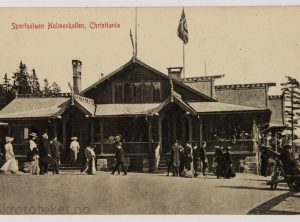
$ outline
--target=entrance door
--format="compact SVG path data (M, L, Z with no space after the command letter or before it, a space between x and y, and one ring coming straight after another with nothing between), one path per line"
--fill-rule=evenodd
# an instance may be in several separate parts
M71 161L71 154L70 149L71 137L77 137L80 145L80 150L78 154L78 158L76 162L81 163L84 158L84 150L87 145L91 142L90 139L90 128L89 119L86 118L83 113L76 109L75 109L68 113L67 114L66 118L68 118L68 120L66 124L66 143L65 152L64 159L63 157L64 162L70 163Z

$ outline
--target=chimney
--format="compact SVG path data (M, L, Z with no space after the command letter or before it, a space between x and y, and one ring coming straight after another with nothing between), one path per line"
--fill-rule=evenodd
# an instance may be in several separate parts
M81 90L81 74L82 62L78 60L72 60L73 74L73 90L75 94L79 94L79 93Z
M168 76L169 76L175 79L181 79L181 75L182 73L183 67L171 67L167 68L168 70Z

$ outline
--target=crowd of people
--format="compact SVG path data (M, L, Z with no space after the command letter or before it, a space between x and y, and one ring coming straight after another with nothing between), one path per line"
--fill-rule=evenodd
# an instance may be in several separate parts
M179 176L192 178L193 177L197 177L200 169L197 168L201 167L202 175L205 176L208 165L208 161L206 153L206 142L202 142L201 146L193 146L189 143L187 143L183 146L179 144L178 140L175 140L172 146L171 152L168 161L168 177L172 170L172 176ZM223 152L223 149L215 145L215 154L214 163L216 167L215 173L218 179L219 178L223 177L227 178L231 178L236 177L232 167L232 160L230 152L231 148L227 147L225 152Z
M48 174L49 168L52 169L53 174L59 174L59 170L61 163L61 154L63 150L63 145L58 141L56 136L49 139L47 130L44 130L40 138L39 138L35 132L31 132L28 136L27 149L27 153L26 162L19 167L15 158L12 142L15 139L12 137L6 137L4 146L5 150L5 157L6 161L0 170L3 173L11 173L15 174L28 173L35 175L41 175ZM96 156L94 150L94 146L95 145L91 144L85 148L84 153L86 161L81 170L81 173L96 174L95 160ZM76 137L72 137L70 146L71 158L72 162L76 165L80 146Z

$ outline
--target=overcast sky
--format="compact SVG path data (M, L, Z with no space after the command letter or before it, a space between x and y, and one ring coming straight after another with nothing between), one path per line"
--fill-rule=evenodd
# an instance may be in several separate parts
M99 79L101 73L108 74L129 61L132 55L132 48L129 33L131 28L134 36L135 18L135 8L86 8L10 9L0 8L0 73L1 77L7 72L10 76L17 68L21 59L30 69L35 68L40 80L47 78L51 82L55 81L62 87L63 91L68 91L67 81L72 82L72 59L79 59L83 62L82 75L82 90ZM283 81L285 74L300 78L300 7L289 8L285 7L211 8L185 8L187 22L189 34L189 41L186 46L186 77L200 76L204 74L204 67L206 62L207 75L225 74L224 78L217 81L217 84L234 84L243 83L274 82L278 84ZM149 65L165 73L168 66L182 66L182 43L176 34L182 8L139 8L137 12L138 22L138 57ZM87 29L79 30L47 30L47 22L69 23L77 22L86 24ZM11 30L13 22L18 24L29 23L41 23L45 25L45 30ZM119 23L121 28L111 29L89 29L89 22L105 23ZM280 86L270 88L270 94L280 94Z

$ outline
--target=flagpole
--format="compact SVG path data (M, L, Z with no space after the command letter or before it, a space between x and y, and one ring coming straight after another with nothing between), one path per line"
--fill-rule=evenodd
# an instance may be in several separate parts
M137 6L135 9L135 57L137 57Z
M183 78L185 78L185 45L183 42Z

